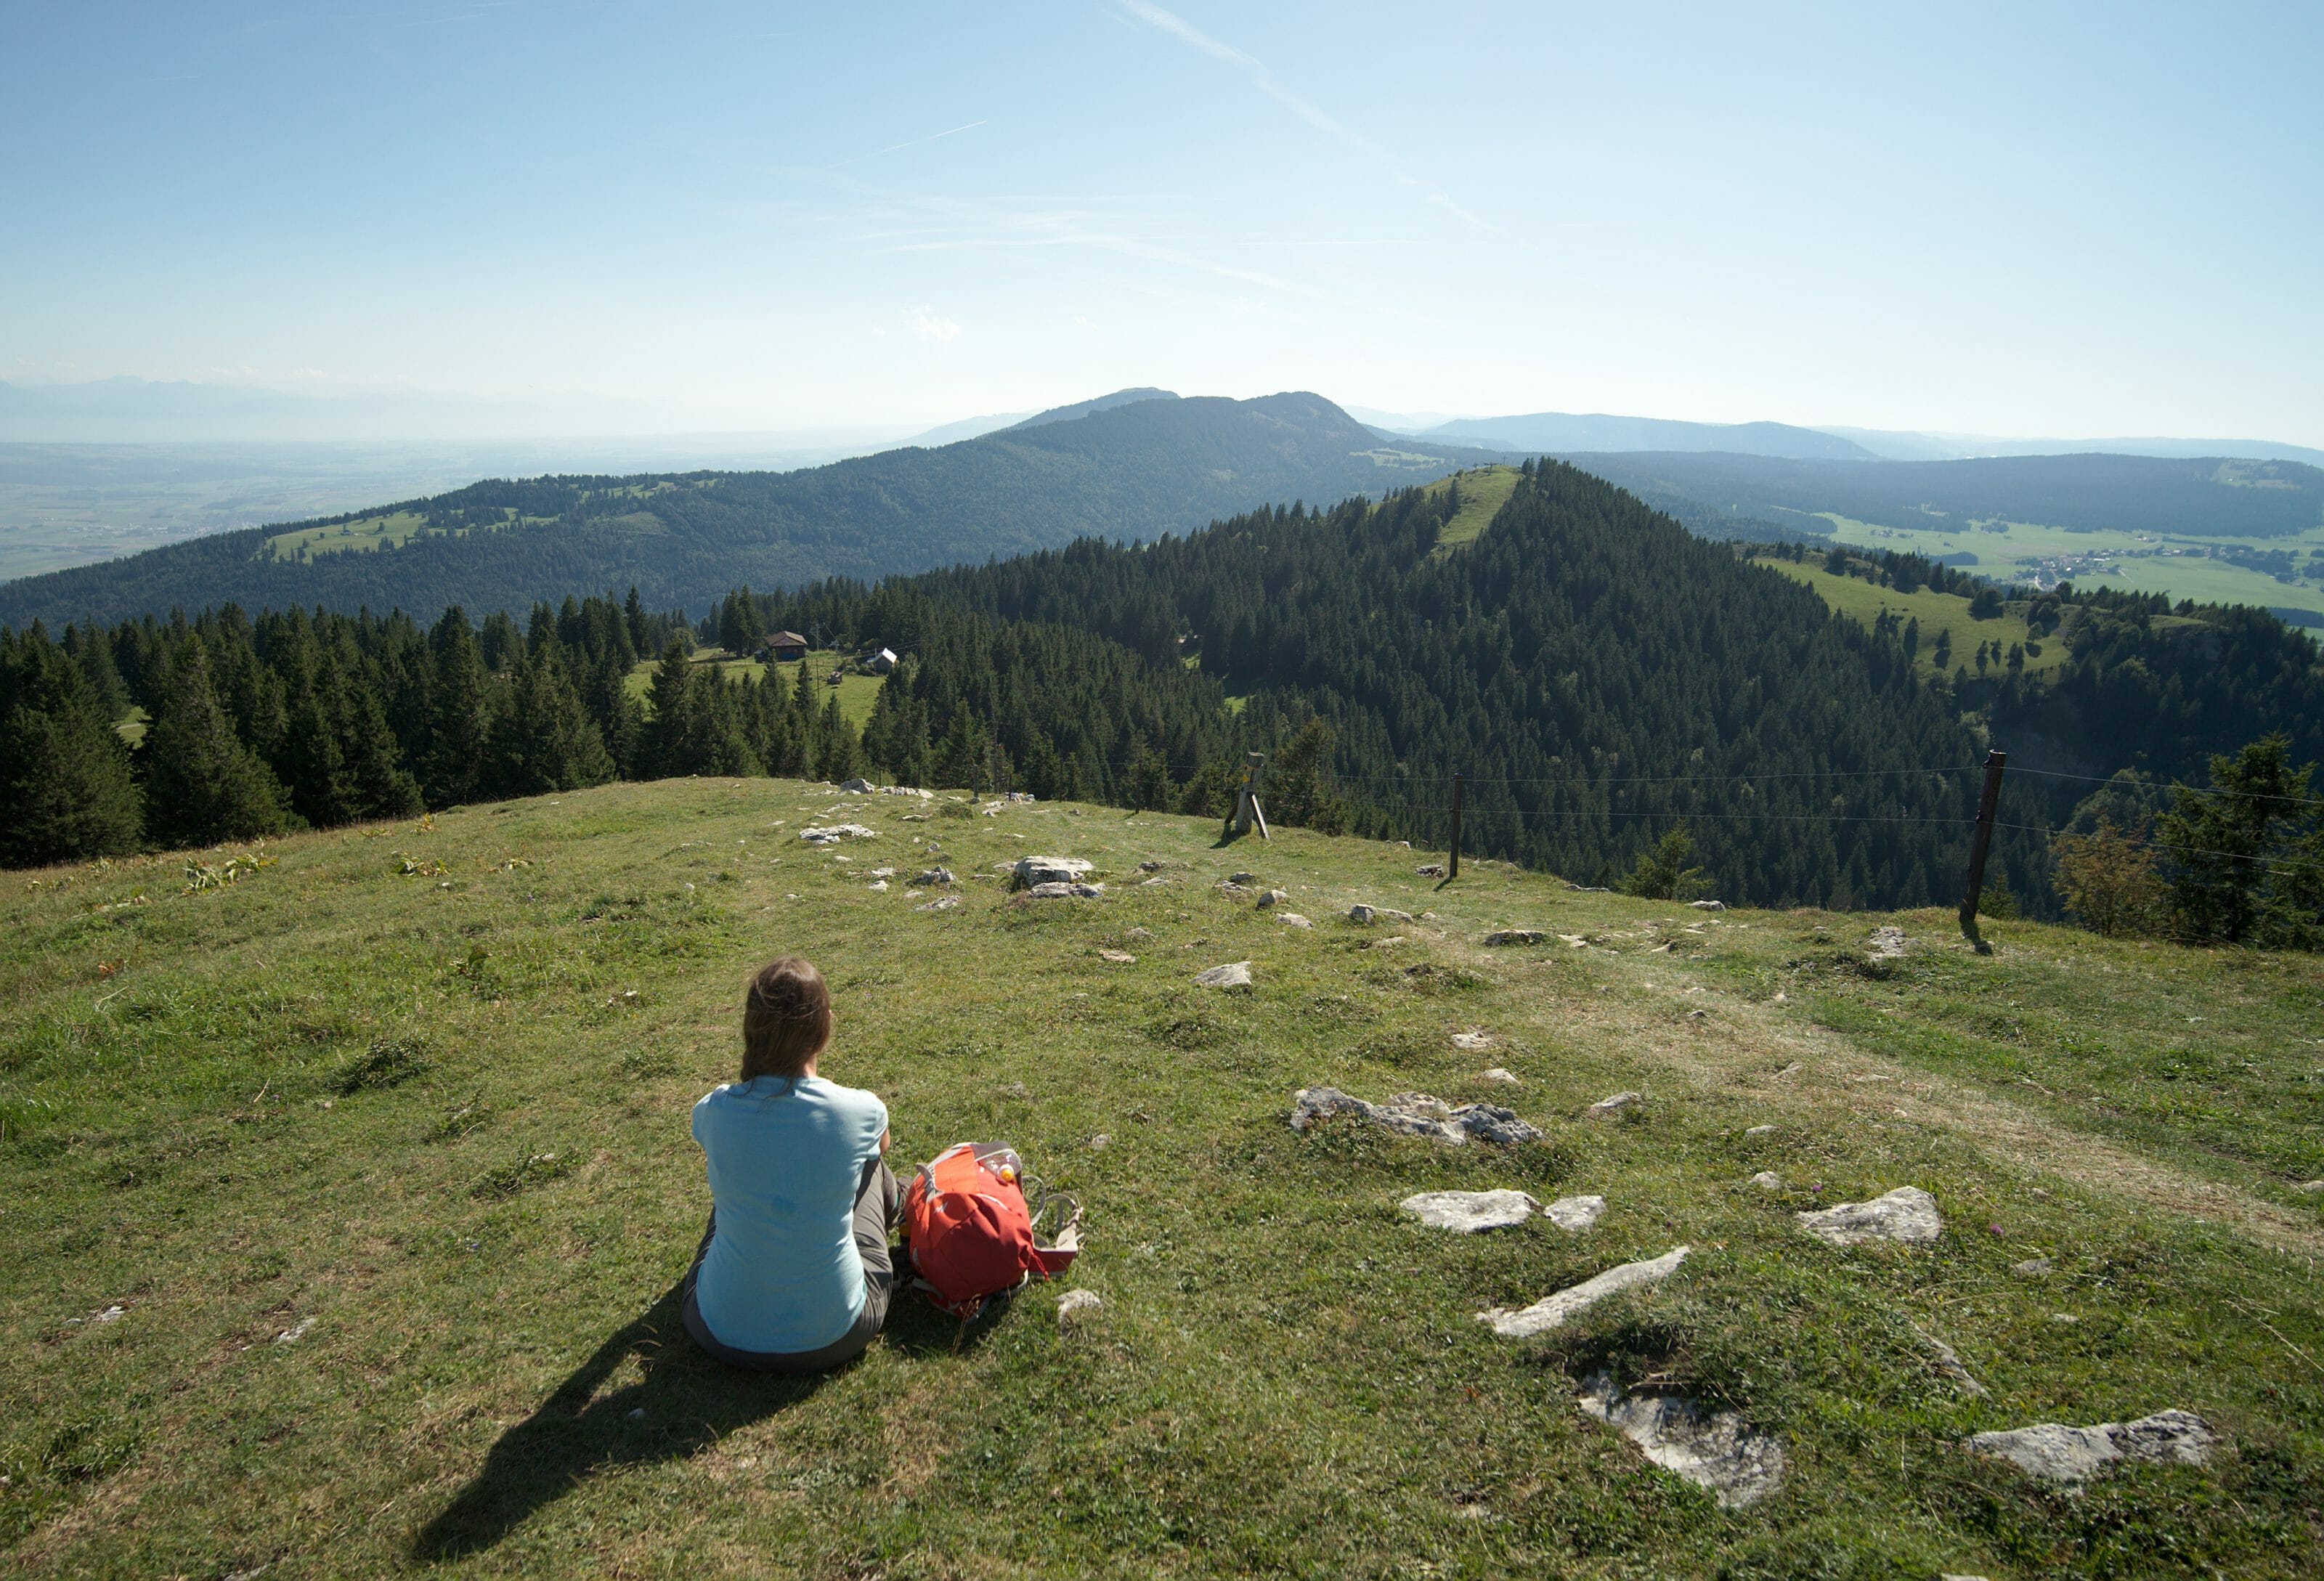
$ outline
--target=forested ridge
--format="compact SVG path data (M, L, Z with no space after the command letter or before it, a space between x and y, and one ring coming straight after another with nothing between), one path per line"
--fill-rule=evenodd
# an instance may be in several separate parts
M654 606L705 607L738 584L794 587L836 576L862 580L1057 546L1085 534L1131 540L1189 529L1266 502L1382 493L1484 459L1484 452L1408 440L1386 443L1319 395L1288 393L1245 402L1210 398L1144 401L929 449L906 448L788 473L720 473L485 481L448 494L322 520L224 533L0 586L0 624L123 619L238 603L246 608L402 609L429 622L445 608L516 609L634 584ZM423 531L401 542L280 559L270 541L304 530L401 514L420 518Z
M1916 680L1909 633L1829 615L1813 590L1683 529L1601 479L1550 462L1531 465L1481 537L1451 549L1438 536L1461 506L1459 481L1321 509L1278 505L1133 548L1093 538L1017 559L869 584L838 578L772 596L733 588L697 626L630 590L487 617L217 610L0 637L0 791L12 809L3 855L16 864L416 813L422 808L680 773L851 775L1222 814L1247 748L1272 753L1265 794L1279 819L1441 844L1453 772L1466 776L1465 848L1602 883L1684 828L1713 893L1757 904L1909 905L1957 899L1984 746L2003 744L2025 774L2013 781L1989 888L2054 910L2048 837L2098 798L2153 811L2166 783L2273 728L2303 758L2324 749L2324 685L2311 644L2264 615L2059 589L2031 613L2073 656L2046 688L2013 665L1979 680ZM886 645L904 656L858 733L818 674L735 679L688 655L696 637L744 650L778 626L812 632L837 649ZM2001 596L1915 556L1884 556L1870 575ZM152 721L134 754L112 727L134 705ZM623 684L641 660L657 663L642 703Z

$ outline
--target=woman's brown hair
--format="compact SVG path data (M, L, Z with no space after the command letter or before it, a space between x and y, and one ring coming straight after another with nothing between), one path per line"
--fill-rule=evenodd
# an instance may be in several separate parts
M755 975L747 990L742 1028L744 1050L740 1077L746 1082L762 1074L795 1079L828 1042L833 1027L829 991L818 970L801 957L782 957L770 963Z

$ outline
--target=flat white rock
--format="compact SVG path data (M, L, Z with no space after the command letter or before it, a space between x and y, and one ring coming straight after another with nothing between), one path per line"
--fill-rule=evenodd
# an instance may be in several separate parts
M1489 1034L1475 1031L1467 1031L1452 1034L1451 1040L1456 1048L1470 1050L1481 1050L1490 1046L1493 1040Z
M1692 1248L1682 1245L1658 1258L1623 1263L1517 1311L1496 1308L1476 1315L1504 1337L1525 1338L1553 1331L1568 1319L1610 1295L1662 1281L1679 1267Z
M1588 1107L1583 1113L1582 1118L1591 1120L1609 1118L1640 1101L1641 1095L1635 1092L1622 1092L1611 1096Z
M2043 1422L2017 1429L1978 1434L1966 1442L1970 1451L2006 1459L2035 1479L2057 1484L2079 1484L2119 1460L2201 1465L2206 1463L2217 1440L2207 1423L2193 1413L2173 1409L2126 1422L2081 1428Z
M1020 858L1013 866L1013 878L1019 886L1029 887L1048 883L1074 883L1092 871L1093 864L1084 859L1056 856L1038 855Z
M1839 1204L1830 1208L1803 1212L1797 1216L1800 1225L1807 1233L1837 1246L1848 1247L1876 1240L1891 1240L1912 1244L1931 1244L1939 1238L1943 1225L1934 1199L1923 1189L1904 1186L1865 1202Z
M1399 1207L1416 1216L1424 1225L1467 1234L1526 1224L1540 1205L1527 1194L1508 1188L1480 1192L1443 1191L1417 1194L1403 1199Z
M1489 1068L1480 1073L1481 1079L1503 1085L1521 1085L1521 1079L1504 1067Z
M1243 961L1217 966L1195 975L1193 980L1198 985L1221 989L1251 986L1253 980L1250 961Z
M1780 1190L1784 1188L1784 1181L1778 1173L1770 1170L1758 1172L1750 1178L1750 1183L1767 1190Z
M802 828L799 838L808 843L824 846L835 845L843 839L868 839L876 837L875 831L861 824L843 823L827 826Z
M1374 1105L1327 1086L1300 1089L1296 1095L1290 1125L1303 1133L1322 1118L1341 1114L1356 1114L1391 1131L1464 1145L1473 1138L1502 1144L1519 1144L1541 1140L1542 1133L1505 1107L1480 1103L1452 1106L1426 1094L1402 1093Z
M1694 1401L1674 1396L1623 1396L1608 1374L1598 1373L1585 1382L1576 1401L1582 1411L1617 1428L1653 1463L1711 1492L1721 1508L1742 1508L1766 1497L1779 1487L1786 1466L1781 1446L1774 1437L1750 1429L1735 1413L1705 1414Z
M1074 1289L1066 1291L1060 1297L1056 1310L1057 1321L1061 1327L1067 1326L1083 1314L1102 1310L1102 1303L1098 1292L1086 1289Z
M1601 1217L1606 1208L1606 1199L1600 1195L1592 1194L1562 1197L1554 1201L1541 1211L1562 1229L1577 1233L1589 1229Z
M1300 929L1312 929L1314 925L1311 920L1300 914L1286 911L1277 911L1277 920L1285 925ZM1167 882L1160 880L1148 880L1149 883Z

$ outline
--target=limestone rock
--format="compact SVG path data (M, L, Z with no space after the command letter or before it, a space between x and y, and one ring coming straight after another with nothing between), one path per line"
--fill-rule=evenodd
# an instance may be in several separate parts
M945 911L956 908L961 903L958 895L943 895L914 908L918 911L928 912Z
M946 867L937 866L923 871L908 883L913 887L937 887L951 886L957 882L954 874Z
M1586 1120L1602 1120L1613 1118L1641 1101L1641 1095L1636 1092L1626 1091L1613 1095L1592 1105L1584 1110L1582 1117Z
M1543 943L1548 935L1538 929L1510 929L1492 931L1484 936L1482 943L1489 947L1534 946Z
M1884 926L1874 930L1870 938L1868 958L1876 962L1900 958L1907 953L1908 940L1902 929L1895 926Z
M1775 1191L1782 1190L1784 1184L1780 1175L1773 1170L1758 1172L1750 1178L1750 1183L1766 1190Z
M888 881L883 878L879 878L871 883L867 888L873 892L886 892L890 887Z
M1102 1299L1095 1291L1086 1289L1075 1289L1064 1292L1057 1304L1057 1320L1061 1327L1067 1327L1084 1316L1096 1313L1102 1308Z
M1480 1050L1490 1046L1492 1040L1489 1034L1473 1030L1452 1033L1450 1038L1454 1047L1468 1050Z
M1569 1232L1579 1233L1593 1226L1606 1211L1606 1200L1601 1195L1591 1194L1557 1198L1543 1209L1543 1214L1559 1227Z
M1710 1491L1723 1509L1751 1505L1778 1489L1786 1466L1781 1447L1774 1437L1749 1428L1735 1412L1704 1413L1696 1402L1676 1396L1623 1396L1609 1374L1600 1373L1585 1381L1577 1401L1581 1410L1613 1427L1639 1447L1649 1461Z
M1139 862L1138 865L1140 871L1150 874L1159 871L1163 864L1160 861L1154 859L1147 859Z
M1769 1134L1775 1133L1778 1127L1772 1123L1762 1123L1747 1128L1743 1133L1746 1137Z
M861 824L844 823L803 828L800 832L800 838L812 845L827 846L835 845L844 839L869 839L876 837L875 831Z
M839 788L843 792L853 794L872 794L875 788L866 780L860 778L854 778L843 782Z
M1286 903L1289 898L1287 892L1277 889L1269 889L1261 892L1254 902L1255 909L1268 909Z
M1393 1096L1383 1104L1373 1105L1329 1086L1297 1091L1290 1123L1295 1130L1304 1132L1321 1118L1340 1114L1356 1114L1395 1132L1464 1145L1472 1138L1506 1145L1538 1141L1543 1133L1508 1109L1489 1105L1473 1104L1453 1106L1424 1094L1408 1093Z
M1199 985L1221 989L1247 988L1252 986L1253 979L1249 960L1216 966L1194 975L1193 981Z
M1123 965L1135 964L1137 958L1135 955L1116 949L1100 949L1097 953L1102 959L1113 964Z
M1303 915L1287 911L1277 911L1276 920L1287 926L1300 929L1312 929L1314 926L1313 922Z
M2052 1260L2047 1256L2038 1256L2019 1262L2012 1265L2012 1271L2024 1277L2035 1278L2045 1276L2052 1271Z
M1875 1240L1892 1240L1913 1244L1934 1243L1941 1234L1941 1221L1935 1201L1926 1191L1905 1186L1865 1202L1840 1204L1829 1208L1799 1213L1798 1220L1803 1230L1834 1245L1847 1247Z
M1915 1324L1911 1326L1914 1334L1930 1351L1935 1369L1959 1385L1963 1392L1972 1397L1982 1398L1987 1394L1986 1389L1969 1371L1957 1353L1942 1340Z
M1029 897L1042 900L1068 898L1100 899L1104 892L1102 885L1074 882L1050 881L1034 883L1025 892Z
M1503 1337L1525 1338L1553 1331L1572 1317L1609 1296L1636 1288L1658 1282L1678 1269L1692 1248L1682 1245L1658 1258L1621 1264L1516 1312L1496 1308L1477 1315Z
M2118 1460L2202 1465L2218 1441L2206 1421L2192 1413L2172 1409L2131 1421L2080 1428L2055 1423L2040 1423L2016 1429L1978 1434L1966 1442L1970 1451L2007 1460L2035 1479L2055 1484L2080 1484Z
M2320 1179L2295 1184L2292 1188L2301 1193L2310 1195L2324 1194L2324 1179Z
M1249 886L1258 883L1257 875L1249 872L1236 872L1227 876L1226 883L1240 886Z
M1029 888L1045 883L1058 883L1071 884L1081 880L1092 870L1093 864L1085 860L1067 857L1034 855L1021 858L1013 865L1014 883L1019 887Z
M1724 901L1705 899L1688 902L1692 908L1701 911L1717 912L1724 911L1728 909Z
M1521 1085L1521 1078L1505 1068L1494 1067L1486 1069L1480 1073L1480 1079L1502 1085Z
M1445 876L1445 869L1443 864L1433 863L1419 865L1416 870L1416 875L1425 877L1440 878Z
M1424 1225L1466 1234L1526 1224L1540 1205L1527 1194L1508 1188L1480 1192L1443 1191L1417 1194L1403 1199L1399 1207L1416 1216Z

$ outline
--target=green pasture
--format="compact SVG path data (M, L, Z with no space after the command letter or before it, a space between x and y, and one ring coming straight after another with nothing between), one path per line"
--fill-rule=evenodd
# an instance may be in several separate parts
M2056 634L2046 639L2035 636L2027 624L2024 602L2008 603L2000 616L1980 620L1970 617L1969 596L1923 589L1907 595L1858 578L1827 573L1820 557L1801 562L1773 559L1755 562L1813 587L1830 608L1869 628L1882 611L1893 611L1904 620L1919 620L1921 637L1914 663L1923 672L1934 673L1933 652L1940 632L1951 633L1951 654L1946 675L1966 664L1975 677L1974 655L1980 643L1998 641L2005 653L2012 643L2027 643L2026 670L2037 676L2061 668L2067 657L2067 644ZM2001 673L1996 665L1987 673Z
M885 677L847 673L835 689L821 680L843 661L843 656L832 651L811 651L805 661L816 681L813 689L818 700L836 691L844 716L860 731L869 719ZM706 649L693 654L692 663L712 664L729 678L762 680L769 666L757 656L736 657L721 649ZM640 661L625 680L632 697L643 700L649 696L658 660ZM785 686L796 686L799 661L774 665Z
M1430 494L1443 493L1450 483L1457 481L1462 495L1461 507L1439 534L1437 554L1446 554L1452 547L1475 540L1515 491L1521 476L1515 467L1495 465L1459 473L1428 486Z
M223 850L6 875L0 915L0 1562L15 1576L733 1576L932 1577L2309 1576L2324 1525L2324 1197L2298 1188L2324 1175L2324 964L1989 922L1994 955L1970 954L1946 913L1698 912L1472 861L1451 884L1416 870L1439 854L1290 830L1222 846L1215 822L1083 806L918 802L791 781L696 780L601 789L280 840L222 884ZM793 950L822 965L837 997L827 1075L883 1094L903 1163L961 1140L1007 1140L1086 1209L1087 1249L1065 1281L1102 1305L1061 1323L1056 1286L1038 1285L965 1329L908 1296L858 1364L808 1381L727 1372L684 1337L676 1297L708 1203L688 1108L736 1065L739 993L752 967ZM1774 1497L1728 1511L1575 1408L1576 1381L1602 1370L1775 1436L1788 1467ZM2070 1494L1962 1447L1982 1429L2125 1420L2172 1407L2199 1412L2220 1441L2208 1465L2120 1465ZM1452 1146L1344 1120L1293 1132L1293 1094L1323 1083L1373 1101L1406 1090L1505 1105L1545 1133L1534 1144ZM1598 1225L1448 1235L1398 1211L1411 1192L1494 1188L1606 1197ZM1935 1244L1835 1249L1803 1234L1796 1213L1912 1185L1933 1194L1945 1224ZM1678 1273L1520 1342L1475 1318L1683 1244ZM1089 859L1104 898L1038 901L1010 893L995 869L1028 852ZM904 881L939 863L959 876L951 910ZM860 822L873 837L818 850L799 828ZM1197 987L1195 973L1248 960L1248 992ZM1867 948L1881 924L1904 929L1901 957ZM1639 1095L1611 1121L1582 1112L1618 1091ZM1410 914L1353 926L1357 901Z

